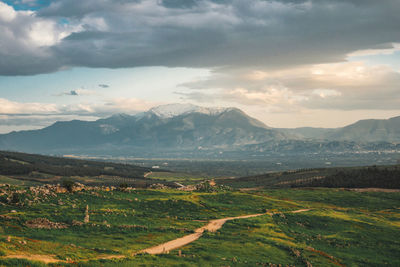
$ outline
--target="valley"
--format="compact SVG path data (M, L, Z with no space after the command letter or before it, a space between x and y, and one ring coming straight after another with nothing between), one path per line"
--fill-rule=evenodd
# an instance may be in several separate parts
M400 197L397 165L361 167L308 169L280 172L244 177L217 177L174 172L167 168L161 170L115 163L49 157L29 154L2 152L0 196L0 264L6 266L159 266L171 265L192 266L359 266L398 265L400 214L399 209ZM343 185L315 184L311 186L304 182L326 181L338 175L354 182L353 189ZM13 164L13 170L23 170L17 166L30 166L27 173L12 174L6 164ZM375 189L371 189L368 173L376 178ZM134 175L125 176L127 170L134 171ZM104 180L105 175L109 175L110 180ZM74 169L73 166L88 166ZM43 165L49 170L44 173ZM388 182L392 189L387 189Z
M400 266L400 0L118 0L0 0L0 267L346 267L365 267Z

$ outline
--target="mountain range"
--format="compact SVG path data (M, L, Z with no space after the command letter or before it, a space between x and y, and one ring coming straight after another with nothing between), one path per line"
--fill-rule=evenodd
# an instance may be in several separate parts
M50 126L39 130L13 132L0 135L0 149L18 151L51 154L76 154L138 156L143 155L153 157L168 151L179 157L194 151L227 151L270 150L277 153L281 151L293 151L314 152L322 147L327 151L335 151L361 149L397 149L397 144L400 140L400 116L386 120L363 120L342 128L331 129L311 128L282 129L269 127L263 123L249 116L239 109L235 108L208 108L187 104L171 104L155 107L145 112L134 115L117 114L107 118L94 121L83 121L75 120L71 121L57 122Z

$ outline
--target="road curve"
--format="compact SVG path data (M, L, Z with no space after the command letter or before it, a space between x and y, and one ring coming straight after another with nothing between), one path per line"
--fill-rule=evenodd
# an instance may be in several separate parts
M138 253L158 254L162 254L167 252L184 246L199 239L206 230L212 232L214 232L221 228L225 222L231 220L248 218L260 216L267 213L263 213L261 214L257 214L247 215L235 217L231 217L220 219L210 221L207 225L202 227L195 230L195 233L191 234L185 236L165 243L149 248L143 250Z
M195 233L187 235L183 237L152 247L142 250L135 254L145 253L152 254L162 254L167 252L181 247L186 245L199 239L206 230L212 232L216 231L222 227L224 223L230 220L241 219L256 217L264 215L273 215L273 213L263 213L259 214L246 215L235 217L229 217L220 219L212 220L206 225L202 227L195 230ZM16 258L32 260L39 261L46 263L53 263L66 262L55 258L55 255L32 255L22 254L20 255L9 255L1 257L0 258ZM124 258L127 256L121 255L103 255L97 259L107 259ZM301 209L299 210L291 211L291 213L299 213L311 210L309 209Z

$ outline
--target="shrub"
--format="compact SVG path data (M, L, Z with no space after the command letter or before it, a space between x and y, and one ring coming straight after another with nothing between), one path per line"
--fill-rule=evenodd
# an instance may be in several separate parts
M70 192L72 192L75 184L72 180L67 179L62 181L62 186L65 188Z

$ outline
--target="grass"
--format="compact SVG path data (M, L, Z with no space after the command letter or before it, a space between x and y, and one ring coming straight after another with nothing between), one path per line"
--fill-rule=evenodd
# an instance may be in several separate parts
M153 172L146 177L150 178L157 179L161 180L177 182L185 185L196 184L207 179L209 179L210 178L206 176L193 174L176 172Z
M5 203L0 206L0 214L7 216L0 218L0 255L30 254L52 255L61 260L72 259L79 266L251 266L275 264L303 266L310 262L313 266L400 266L400 237L400 215L399 211L400 193L365 192L361 193L335 189L279 189L248 192L237 191L214 193L186 192L175 190L146 190L98 192L88 191L58 194L54 197L42 198L41 202L23 206ZM182 248L182 256L176 250L164 255L131 255L141 250L188 234L211 219L259 213L267 210L271 214L258 217L229 221L216 233L207 232L198 240ZM26 221L41 217L71 225L73 220L83 221L85 206L89 205L90 223L65 229L32 229L25 226ZM21 260L0 258L0 265L11 266L43 266ZM126 255L126 259L112 260L98 260L105 255ZM300 209L312 209L302 213L291 213ZM26 192L23 199L31 199L30 193ZM21 190L19 185L8 190ZM60 263L56 266L69 264Z
M39 184L32 181L23 181L18 179L14 179L10 177L6 176L0 175L0 184L20 185L35 185Z

